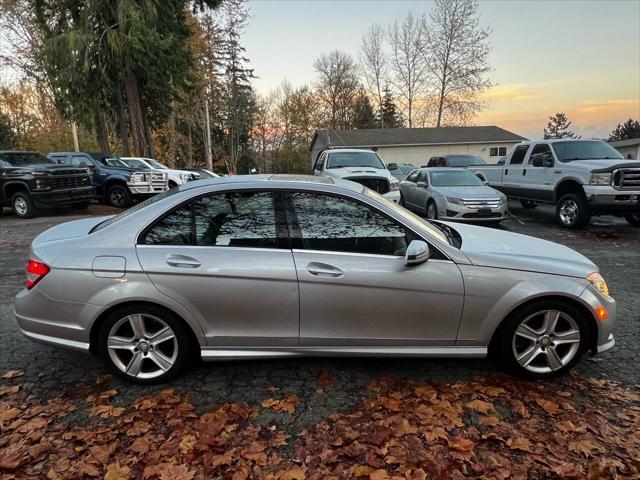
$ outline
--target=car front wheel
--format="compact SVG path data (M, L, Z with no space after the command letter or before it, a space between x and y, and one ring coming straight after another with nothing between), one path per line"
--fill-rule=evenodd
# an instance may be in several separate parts
M25 218L32 218L36 214L36 210L34 205L28 193L21 191L14 194L11 199L11 204L13 208L14 212L18 217Z
M130 306L118 310L109 315L100 330L99 345L101 355L112 371L119 376L133 383L140 384L154 384L166 382L177 375L185 368L189 355L189 339L181 323L175 316L160 308L149 306Z
M437 206L433 200L429 200L426 206L426 218L434 220L438 218Z
M537 379L551 378L563 374L575 366L587 350L588 340L586 320L578 309L563 302L542 300L532 303L517 311L508 318L500 333L496 347L498 351L498 360L513 372L522 377Z
M107 195L107 201L111 206L119 208L123 208L127 207L131 204L132 198L131 194L129 190L126 186L122 185L114 185L109 188Z
M571 193L561 197L556 206L556 215L558 220L563 227L573 229L577 229L586 226L589 222L591 217L591 213L587 204L583 196L579 194Z

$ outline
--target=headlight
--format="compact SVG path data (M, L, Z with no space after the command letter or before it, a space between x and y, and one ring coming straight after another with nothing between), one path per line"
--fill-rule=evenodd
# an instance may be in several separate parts
M130 182L133 183L141 183L145 182L146 178L145 174L142 172L135 172L131 174L130 178Z
M446 197L448 203L450 203L460 205L464 205L464 204L462 200L463 199L451 197Z
M608 287L606 282L600 273L594 272L587 276L586 278L600 293L606 297L609 297L609 292Z
M191 174L180 174L180 178L183 183L189 182L191 178Z
M390 183L390 187L391 191L395 191L399 190L399 182L397 181L391 181Z
M589 184L594 185L610 185L612 177L611 178L611 173L596 173L591 175Z
M502 196L500 199L500 200L499 204L502 205L506 203L507 203L507 198L506 196Z
M52 188L48 181L49 180L40 179L36 179L35 184L35 190L47 190Z

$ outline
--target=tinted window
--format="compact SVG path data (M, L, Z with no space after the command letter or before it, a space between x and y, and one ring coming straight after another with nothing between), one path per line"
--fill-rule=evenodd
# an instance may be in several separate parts
M538 144L533 147L529 159L528 164L532 164L532 160L533 156L537 154L542 154L546 160L547 159L553 160L553 156L550 147L546 144Z
M453 170L451 171L444 170L440 171L431 171L431 182L434 187L465 186L481 186L485 184L475 175L468 171Z
M373 152L336 152L338 151L328 154L327 169L347 167L367 167L383 169L386 168L379 157Z
M144 243L151 245L192 245L192 228L191 205L188 204L179 208L163 218L154 225L147 233L145 237Z
M524 145L516 148L513 153L510 161L510 165L521 164L522 164L529 146L528 145Z
M475 166L486 165L486 162L481 158L477 156L473 155L452 155L447 157L448 166L453 167L458 167Z
M149 169L149 167L145 164L139 160L131 159L127 159L125 160L121 160L123 161L129 166L131 167L143 169Z
M73 156L71 159L71 165L76 166L86 167L89 166L93 166L93 165L92 161L87 158L83 156Z
M565 162L577 160L612 159L623 159L621 154L607 143L600 141L567 141L563 142L555 142L551 144L555 152L557 157L561 162Z
M67 158L67 156L65 155L53 155L49 158L54 162L60 164L64 164Z
M0 159L5 166L13 166L15 167L39 164L54 164L56 163L41 155L34 152L8 152L0 154Z
M400 256L405 254L408 242L407 233L403 227L380 213L351 200L322 194L308 193L292 193L292 199L300 230L303 248L311 250L331 251L372 254Z
M235 193L216 194L200 198L194 202L196 245L218 246L270 248L276 248L277 242L275 212L272 194L268 192L239 192Z

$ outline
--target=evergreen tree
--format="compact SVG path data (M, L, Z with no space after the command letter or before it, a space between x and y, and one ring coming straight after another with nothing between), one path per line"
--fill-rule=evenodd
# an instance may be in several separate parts
M636 120L629 119L623 124L618 124L615 129L611 132L609 137L609 141L616 140L624 140L629 139L640 138L640 122Z
M544 139L578 138L581 136L575 134L575 132L569 129L571 122L564 113L560 112L552 116L548 117L549 121L547 126L544 130Z
M367 94L362 90L361 90L353 105L353 113L352 128L359 129L365 129L376 128L376 116L373 107Z
M379 124L380 124L382 128L400 128L404 127L404 120L395 103L393 95L388 87L385 87L384 92L383 99L379 114L380 120Z
M0 150L6 150L15 149L16 137L11 120L6 114L0 113Z

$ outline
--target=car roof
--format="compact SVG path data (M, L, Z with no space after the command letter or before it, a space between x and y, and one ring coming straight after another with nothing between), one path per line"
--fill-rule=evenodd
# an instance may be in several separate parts
M422 167L421 169L423 170L439 172L440 171L444 172L459 171L463 171L468 172L469 170L465 168L455 167Z
M329 185L357 192L361 192L364 187L357 183L336 178L320 176L288 174L255 174L253 175L238 175L203 179L189 182L178 187L184 191L209 185L236 184L242 184L246 187L248 184L257 188L262 188L267 187L271 184L282 186L285 184L294 189L296 185L301 186L309 186L310 184L323 185Z
M370 149L366 149L344 148L330 148L325 150L322 152L325 153L339 152L356 153L361 152L372 153L378 153Z

